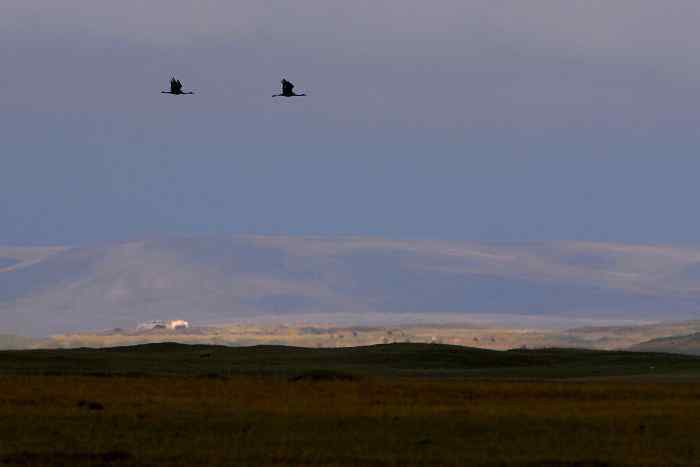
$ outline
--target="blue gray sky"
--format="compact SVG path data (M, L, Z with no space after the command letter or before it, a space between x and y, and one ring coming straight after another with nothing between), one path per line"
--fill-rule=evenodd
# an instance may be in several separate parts
M120 0L3 0L0 12L0 244L80 244L172 234L215 234L226 233L352 235L497 241L582 240L657 243L696 242L700 237L700 217L695 214L700 168L698 122L700 104L700 3L693 1L608 0L604 1L504 0L417 0L328 1ZM285 76L310 96L291 100L270 99ZM173 74L197 92L193 97L161 95Z

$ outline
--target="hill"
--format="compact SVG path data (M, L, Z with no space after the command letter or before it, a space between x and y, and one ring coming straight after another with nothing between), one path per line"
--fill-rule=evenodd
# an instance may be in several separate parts
M556 349L496 351L438 344L392 344L336 349L317 349L277 346L232 347L163 343L104 349L36 350L0 351L0 374L105 375L181 375L223 377L238 374L267 374L289 376L313 374L366 375L404 375L498 377L578 377L681 374L686 375L700 375L700 358L688 356L630 352Z
M653 339L630 347L630 350L646 352L657 352L672 353L692 355L700 355L700 332L688 335L665 337Z
M177 237L128 242L80 248L31 249L0 248L0 328L3 332L34 336L120 327L130 328L146 320L182 318L197 324L229 323L247 319L293 320L305 315L332 322L338 316L360 324L369 316L419 316L426 322L442 322L476 314L492 317L521 316L549 320L577 318L647 320L693 318L700 303L700 248L682 247L581 243L576 242L503 244L465 242L399 241L371 238L271 237L241 236L237 237Z
M40 345L40 341L33 339L21 336L0 334L0 350L25 349L34 347Z

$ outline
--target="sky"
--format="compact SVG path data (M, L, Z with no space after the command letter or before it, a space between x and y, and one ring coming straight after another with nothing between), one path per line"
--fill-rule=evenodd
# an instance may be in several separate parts
M107 2L99 0L3 0L0 11L0 244L86 244L173 234L369 235L396 238L460 239L503 242L573 240L655 243L696 243L700 237L700 217L695 213L700 165L698 122L700 107L700 5L697 1L604 0L460 0L284 1L164 0ZM271 99L284 76L309 97L294 99ZM161 95L174 75L195 95Z

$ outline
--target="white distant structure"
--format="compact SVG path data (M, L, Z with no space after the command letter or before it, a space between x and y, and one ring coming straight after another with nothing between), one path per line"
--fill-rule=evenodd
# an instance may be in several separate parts
M177 319L179 320L154 320L141 323L137 326L137 331L145 331L159 329L175 330L186 329L190 327L189 321Z
M173 330L182 329L186 329L190 327L189 322L185 320L172 320L168 322L167 323L167 328Z

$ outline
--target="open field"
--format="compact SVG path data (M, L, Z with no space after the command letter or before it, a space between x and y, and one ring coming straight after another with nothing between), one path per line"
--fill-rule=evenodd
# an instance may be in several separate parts
M244 324L194 327L180 330L157 329L151 330L114 330L57 335L28 343L25 348L53 348L110 347L172 341L187 344L205 344L238 346L273 345L328 348L358 346L392 343L437 343L467 346L497 350L506 350L519 347L565 347L611 349L621 348L643 342L642 327L629 327L633 331L615 332L613 328L597 328L591 331L587 328L567 330L525 328L513 328L479 325L441 325L345 326L334 324L308 324ZM700 330L700 323L685 324L683 331L687 329ZM673 335L661 330L652 337Z
M497 466L637 466L700 465L700 384L700 359L674 355L563 350L497 352L438 345L387 345L353 349L307 349L276 347L235 348L162 344L119 349L0 352L0 465L92 465L381 466L474 465Z
M414 465L643 466L696 465L700 460L700 421L696 416L700 408L700 386L686 383L473 381L373 378L330 382L290 381L284 378L241 376L224 379L170 377L7 376L0 378L0 465L120 465L379 466Z
M125 346L164 342L191 344L241 346L272 345L324 348L335 348L392 343L439 343L495 350L506 350L524 347L531 348L573 348L607 350L629 349L655 339L687 335L700 332L700 321L683 321L679 322L664 322L640 325L588 326L569 329L507 326L483 323L424 324L362 325L345 325L334 323L242 323L212 326L194 326L183 329L127 329L119 328L96 332L85 332L56 335L43 339L34 339L0 335L0 349L54 349L88 347L92 348ZM682 346L672 348L679 353L687 353ZM650 347L650 351L668 351Z

